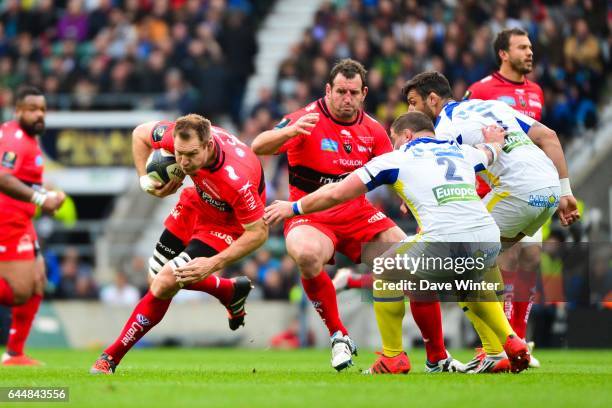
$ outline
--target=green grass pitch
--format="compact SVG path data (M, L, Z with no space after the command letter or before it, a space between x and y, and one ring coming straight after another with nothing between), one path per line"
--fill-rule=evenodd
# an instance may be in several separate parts
M330 368L328 350L273 351L269 350L222 349L161 349L135 350L128 354L114 376L90 376L87 371L99 353L90 351L58 350L32 350L30 355L46 362L44 368L0 367L0 387L17 386L68 386L70 394L70 403L0 403L1 406L137 407L181 407L185 406L218 407L430 407L518 407L578 407L582 408L612 406L612 351L536 350L543 367L518 374L482 375L437 374L427 375L423 373L424 351L419 349L410 351L413 372L405 376L362 376L358 370L366 368L376 358L372 352L363 351L356 359L356 366L345 372L337 373ZM452 354L463 362L471 357L471 351L458 349Z

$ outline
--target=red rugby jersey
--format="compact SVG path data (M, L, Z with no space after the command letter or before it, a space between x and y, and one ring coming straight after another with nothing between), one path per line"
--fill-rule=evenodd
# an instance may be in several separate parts
M17 121L10 121L3 124L0 128L0 171L11 174L21 181L37 189L42 186L43 178L43 158L39 143L36 137L29 135L21 129ZM14 199L4 194L0 193L0 218L4 221L18 217L30 219L34 216L36 208L34 204Z
M539 85L527 79L522 82L512 81L502 76L498 71L492 74L471 85L466 93L465 99L497 100L505 102L516 110L536 120L540 121L544 104L543 92Z
M279 149L279 153L286 152L288 156L289 168L290 200L297 200L324 185L330 183L340 181L354 170L361 167L374 157L393 150L389 137L381 124L361 110L355 120L350 123L343 123L333 118L323 97L305 107L284 117L275 128L281 128L291 124L306 114L315 112L319 114L319 120L309 135L299 135L290 139ZM342 205L358 202L365 202L365 196L361 196Z
M195 176L191 176L202 202L201 210L211 214L210 221L215 224L222 225L245 225L258 220L263 217L264 211L265 183L262 166L257 157L250 148L224 129L212 126L211 131L215 144L215 160L211 166L200 169ZM173 136L174 122L161 121L155 125L150 135L153 148L158 149L162 148L174 153L174 141Z

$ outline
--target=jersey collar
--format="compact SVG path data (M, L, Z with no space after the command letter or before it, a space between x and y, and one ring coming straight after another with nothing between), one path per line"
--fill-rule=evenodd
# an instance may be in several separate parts
M211 172L211 173L216 171L220 169L224 163L225 159L225 153L222 149L216 138L213 133L212 137L215 143L215 156L213 161L211 165L202 168Z
M452 144L452 141L444 140L439 140L435 139L432 137L419 137L421 138L414 139L404 145L405 147L403 151L407 151L410 148L416 145L425 143L444 144Z
M453 110L461 103L451 99L444 105L442 109L440 114L436 117L434 124L434 129L437 127L441 119L442 113L443 111L449 119L451 119Z
M492 74L493 76L494 77L504 82L506 82L515 85L524 85L528 82L527 81L526 79L522 81L513 81L505 77L498 71L497 71Z

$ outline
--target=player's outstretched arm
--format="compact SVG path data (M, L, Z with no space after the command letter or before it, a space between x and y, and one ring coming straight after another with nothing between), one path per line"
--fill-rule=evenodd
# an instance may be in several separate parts
M358 197L368 192L367 188L355 173L353 173L340 182L326 185L311 193L296 202L281 201L277 200L265 209L264 219L266 223L271 225L296 215L306 214L326 210L344 202Z
M176 269L174 273L178 283L185 285L197 282L205 278L211 274L226 267L251 253L264 244L268 236L268 225L264 222L262 218L250 224L242 226L246 229L243 234L227 248L216 255L208 258L204 257L199 257L194 259L182 267Z
M299 135L309 135L319 119L319 113L310 113L301 117L296 121L293 124L282 127L278 127L261 133L253 140L251 148L256 155L266 155L277 154L281 146L290 139Z
M65 194L60 191L37 191L22 182L10 173L0 173L0 192L1 192L15 199L26 202L31 202L40 207L42 211L53 214L61 205L65 198Z
M543 150L546 155L550 158L557 170L559 176L561 187L561 196L557 213L563 226L569 226L581 218L577 206L577 202L571 190L567 166L562 147L555 131L536 121L529 130L528 135L535 144Z

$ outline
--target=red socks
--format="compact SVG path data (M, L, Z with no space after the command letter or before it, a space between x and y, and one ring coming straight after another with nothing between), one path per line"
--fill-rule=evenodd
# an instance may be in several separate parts
M520 270L509 272L503 271L503 275L507 290L505 298L504 310L512 328L520 338L525 339L527 328L528 319L535 296L536 276L535 272L529 272Z
M152 328L161 321L171 303L171 299L157 299L149 290L136 306L132 314L126 323L120 335L112 345L107 348L104 352L112 357L113 361L118 364L126 353Z
M331 336L337 331L341 331L345 336L348 332L340 320L335 289L331 280L326 272L323 269L316 277L309 279L301 278L304 290L318 313L327 327Z
M24 305L14 306L12 308L12 322L10 330L10 335L7 344L7 352L11 355L22 355L33 321L38 310L43 297L42 295L34 294Z
M187 287L185 289L205 292L217 298L221 303L225 305L229 304L234 293L234 286L231 280L232 279L220 278L214 274L202 280Z
M347 283L347 287L350 289L367 289L371 290L373 285L373 274L362 274L364 275L353 276L353 275L349 276Z
M442 329L442 322L439 302L434 302L414 301L410 300L410 306L413 317L421 332L425 344L427 359L430 363L435 363L448 357L445 347Z
M2 278L0 278L0 304L3 305L8 306L12 306L14 301L14 296L12 288L10 286L6 280Z

